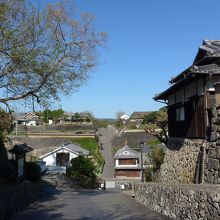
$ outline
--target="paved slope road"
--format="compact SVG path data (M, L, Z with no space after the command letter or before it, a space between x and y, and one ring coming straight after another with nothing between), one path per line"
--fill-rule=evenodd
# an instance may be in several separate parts
M147 220L168 220L169 218L155 212L147 208L133 199L126 195L119 192L78 190L70 188L65 180L62 176L55 176L48 177L47 181L53 184L56 183L54 188L50 186L45 187L45 193L43 198L39 201L31 205L27 208L19 213L14 218L14 220L61 220L65 219L71 220L76 219L89 220L87 219L102 220L129 219L134 220L144 219Z
M114 162L112 152L112 141L115 133L115 129L113 127L109 126L108 128L103 128L98 130L98 133L101 135L99 139L99 142L103 144L103 150L101 150L101 152L105 160L105 165L103 171L102 178L105 179L110 179L114 177Z

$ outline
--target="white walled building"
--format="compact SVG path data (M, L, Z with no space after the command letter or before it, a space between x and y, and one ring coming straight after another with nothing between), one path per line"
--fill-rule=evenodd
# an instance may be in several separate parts
M42 161L46 162L46 166L65 166L74 158L80 155L88 156L89 155L89 151L74 144L70 143L66 143L52 151L45 154L39 157Z

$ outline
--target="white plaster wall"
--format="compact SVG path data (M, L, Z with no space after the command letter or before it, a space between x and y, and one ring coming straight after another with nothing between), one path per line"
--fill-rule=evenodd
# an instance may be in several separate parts
M78 155L71 153L70 154L70 162L74 157L75 159Z
M36 126L36 121L27 121L26 124L28 126L32 126L30 125Z
M52 154L48 155L48 156L43 158L43 161L46 162L46 166L56 166L56 157L57 153L69 153L70 155L70 161L74 158L78 156L78 154L75 154L71 152L64 149L60 149L59 151L55 152Z
M52 154L47 156L48 157L43 158L43 161L46 162L46 166L56 166L56 153Z

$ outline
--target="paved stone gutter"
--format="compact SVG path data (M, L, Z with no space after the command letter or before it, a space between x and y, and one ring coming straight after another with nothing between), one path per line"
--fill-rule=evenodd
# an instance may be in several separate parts
M151 208L172 218L180 220L200 220L220 220L220 185L210 185L180 184L156 183L146 183L142 184L137 182L135 185L135 198L140 202Z
M39 197L40 193L40 189L39 184L36 183L24 182L17 185L15 185L4 191L0 192L0 220L3 220L8 219L12 216L16 214L15 213L29 205L29 204L33 202Z

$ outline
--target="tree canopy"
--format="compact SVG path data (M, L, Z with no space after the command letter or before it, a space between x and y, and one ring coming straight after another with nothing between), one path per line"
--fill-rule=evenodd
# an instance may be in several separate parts
M168 120L167 111L166 107L162 107L164 108L159 109L159 111L153 114L151 118L150 116L150 123L145 124L145 130L147 133L152 135L158 138L159 140L160 141L166 145L168 141Z
M48 119L51 118L56 121L57 120L64 115L64 112L61 108L56 110L51 110L47 109L43 111L43 114L42 112L44 122L48 122Z
M155 123L157 116L157 112L150 112L150 113L144 116L142 124L146 124Z
M74 91L86 81L88 77L88 73L97 65L97 47L103 45L106 38L106 34L102 32L96 32L93 26L94 20L94 16L88 13L83 13L79 14L69 3L61 2L47 5L45 9L38 9L29 0L0 0L0 103L9 106L11 101L15 101L23 99L33 102L37 102L41 105L45 105L53 99L59 99L61 94L69 94Z

